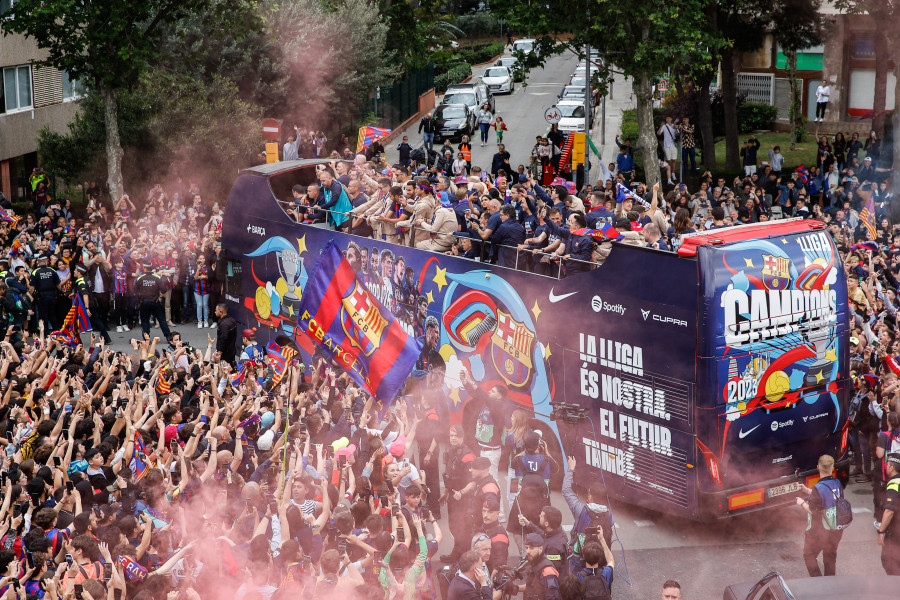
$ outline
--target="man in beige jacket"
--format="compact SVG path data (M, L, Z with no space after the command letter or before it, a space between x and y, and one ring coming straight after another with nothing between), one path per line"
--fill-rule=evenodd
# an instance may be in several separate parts
M441 253L449 251L453 244L454 238L453 234L458 231L459 227L455 212L452 207L442 205L436 208L430 222L418 218L415 222L415 227L423 229L430 233L430 239L416 243L416 248Z
M435 208L437 204L433 195L433 189L428 179L423 177L416 178L416 201L412 208L413 214L407 219L398 223L397 227L416 227L409 233L410 245L414 246L420 243L431 239L431 233L423 228L419 227L415 224L418 219L424 222L431 222Z

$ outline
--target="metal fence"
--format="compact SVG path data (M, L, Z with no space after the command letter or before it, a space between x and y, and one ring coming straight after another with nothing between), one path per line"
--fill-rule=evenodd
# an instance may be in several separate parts
M382 127L394 128L418 112L418 97L434 87L434 65L430 63L424 67L408 74L406 78L390 87L381 89L379 97L373 98L371 108L378 118L378 122Z
M769 104L773 104L774 96L774 74L748 73L737 73L737 88L740 93L744 94L747 101L757 102Z

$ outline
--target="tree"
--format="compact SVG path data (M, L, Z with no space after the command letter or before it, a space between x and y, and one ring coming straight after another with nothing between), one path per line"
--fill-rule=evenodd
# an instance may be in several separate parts
M349 121L375 88L393 82L399 71L392 63L392 55L386 49L389 26L379 11L378 4L360 0L263 0L262 7L269 26L281 47L292 74L292 112L303 115L305 120L311 122L324 122L327 118Z
M773 22L778 25L777 39L786 57L791 91L791 99L789 117L795 142L801 142L805 133L805 121L801 102L802 96L801 83L797 75L797 55L799 50L821 43L823 39L823 26L820 14L820 0L776 0L772 12Z
M142 74L159 55L159 45L164 25L175 23L186 15L202 9L208 0L94 0L90 2L73 2L69 0L19 0L0 19L4 35L18 33L33 38L40 49L48 50L48 57L36 64L52 66L98 91L103 101L108 188L115 202L123 192L122 162L123 152L120 136L118 113L120 92L136 84Z
M610 2L603 0L586 0L584 7L565 0L523 3L513 0L499 0L491 5L494 13L507 20L510 27L521 34L539 37L535 53L521 57L527 69L542 63L549 56L570 49L583 56L586 44L596 48L604 59L593 82L603 94L614 66L633 80L633 90L637 100L637 116L639 128L637 147L641 150L645 179L650 186L659 181L656 129L653 119L651 79L671 67L683 64L689 56L696 60L709 60L709 53L702 43L704 30L708 27L703 11L704 0L674 0L664 3L629 0ZM567 34L557 38L556 33Z
M882 55L877 55L880 61L883 56L894 57L895 90L892 117L893 140L892 151L892 163L895 169L900 165L900 61L895 57L900 57L900 0L836 0L835 5L839 8L853 14L868 13L876 23L879 31L882 35L884 47L888 51ZM900 177L892 176L891 190L895 198L900 196ZM900 202L893 202L891 206L892 218L894 222L900 221ZM884 148L882 155L882 162L888 149Z

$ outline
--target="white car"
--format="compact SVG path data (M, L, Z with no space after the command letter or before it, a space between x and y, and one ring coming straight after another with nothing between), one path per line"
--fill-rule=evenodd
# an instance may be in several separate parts
M579 101L575 99L565 98L556 103L556 107L562 117L558 124L558 129L565 133L585 131L585 123L584 100Z
M492 66L487 68L481 78L482 83L484 83L492 93L512 93L515 89L513 81L513 77L508 67L502 66Z
M513 52L521 50L526 54L530 54L534 49L535 41L537 40L530 38L522 39L513 41Z

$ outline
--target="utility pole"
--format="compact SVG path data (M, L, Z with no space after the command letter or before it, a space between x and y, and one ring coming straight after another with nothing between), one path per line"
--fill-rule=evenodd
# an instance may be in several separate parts
M585 99L584 107L586 144L585 145L584 182L585 186L590 184L590 142L589 144L592 117L591 112L591 102L592 98L591 87L591 48L589 44L586 47L586 56L585 60L586 64Z

